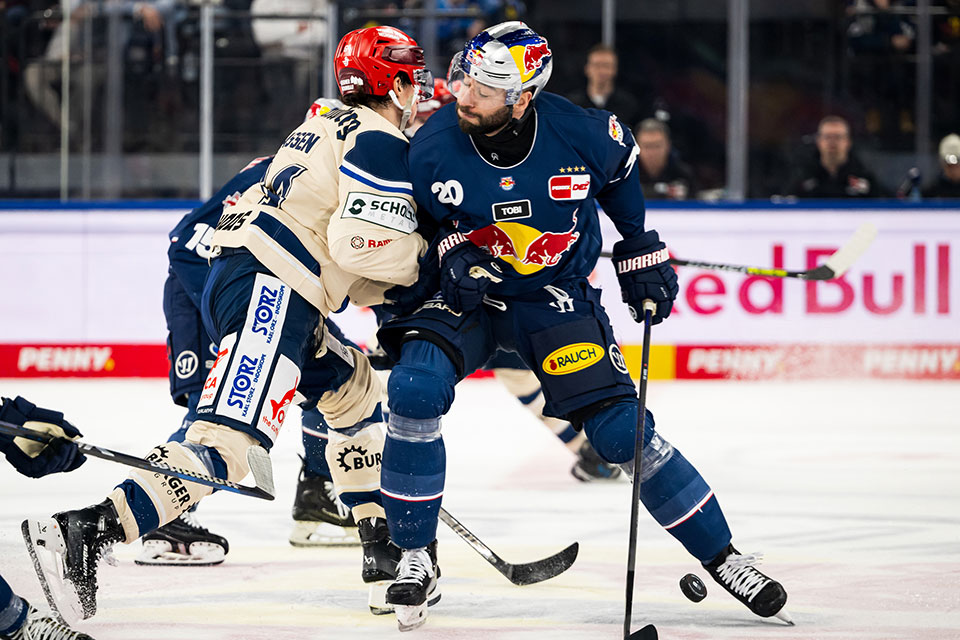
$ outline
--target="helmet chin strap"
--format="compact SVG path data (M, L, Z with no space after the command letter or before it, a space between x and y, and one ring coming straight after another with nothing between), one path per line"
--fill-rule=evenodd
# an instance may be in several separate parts
M406 129L412 113L412 107L417 95L417 91L413 91L405 106L401 104L395 92L391 89L388 94L396 107L401 110L402 114L399 128L402 132Z

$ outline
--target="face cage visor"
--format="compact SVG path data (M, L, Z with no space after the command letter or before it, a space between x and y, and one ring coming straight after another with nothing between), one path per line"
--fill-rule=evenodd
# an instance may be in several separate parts
M405 45L392 45L384 48L382 56L383 60L397 64L420 67L406 70L412 81L418 88L418 99L429 99L433 96L434 84L432 73L424 67L425 61L422 48Z
M508 106L515 104L522 93L522 87L518 77L511 74L492 73L482 68L479 64L471 63L465 58L463 52L458 52L453 58L448 69L447 81L448 89L457 99L465 88L463 82L464 78L469 77L483 85L496 89L502 89L506 92L504 104Z

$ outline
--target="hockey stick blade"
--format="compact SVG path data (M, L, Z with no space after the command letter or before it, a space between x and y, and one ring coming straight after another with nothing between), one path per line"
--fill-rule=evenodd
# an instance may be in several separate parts
M642 628L632 633L628 636L627 640L658 640L658 633L656 627L653 625L647 625Z
M766 268L674 258L670 258L671 265L742 273L757 276L783 278L794 278L815 281L831 280L842 276L866 251L877 235L878 231L874 225L868 222L861 225L844 245L827 259L823 265L803 271L794 271L776 268ZM612 258L612 252L601 252L602 257Z
M441 507L439 514L441 520L499 572L515 585L521 586L538 583L557 576L570 568L576 559L579 551L579 544L575 542L563 550L547 558L535 562L520 564L512 564L505 561L495 553L447 511Z
M822 267L810 271L816 272L823 267L827 268L833 273L827 278L818 278L822 279L829 279L841 277L867 250L878 234L877 228L871 223L867 222L861 225L847 243L827 259ZM806 279L818 279L810 277Z
M267 500L274 500L274 490L269 458L264 449L262 455L266 457L266 472L261 455L250 450L263 448L256 446L248 449L248 460L253 470L256 463L257 469L253 474L257 486L251 487L195 472L190 470L172 466L162 462L149 460L80 441L74 440L81 453L127 466L178 478L192 482L231 492ZM25 438L44 443L50 443L59 438L49 434L32 430L4 421L0 421L0 433Z

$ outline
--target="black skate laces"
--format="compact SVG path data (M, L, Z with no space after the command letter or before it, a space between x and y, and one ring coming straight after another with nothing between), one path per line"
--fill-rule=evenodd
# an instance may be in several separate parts
M754 567L762 562L762 553L754 553L746 554L730 553L722 564L716 568L716 573L731 590L745 598L749 603L771 580Z
M114 545L121 540L111 540L109 536L105 536L99 543L99 547L95 553L94 562L96 567L103 561L109 566L116 567L120 565L119 561L113 553ZM106 529L106 516L100 515L97 522L97 532L101 534L105 533ZM67 638L81 637L79 636L63 636ZM41 636L40 640L47 640Z
M422 583L424 579L431 575L430 567L432 566L432 560L426 548L411 550L405 550L399 562L396 583Z

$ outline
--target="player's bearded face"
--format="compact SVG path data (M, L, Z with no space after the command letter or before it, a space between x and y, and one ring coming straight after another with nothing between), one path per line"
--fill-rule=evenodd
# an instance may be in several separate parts
M483 114L474 107L466 106L458 103L457 108L458 123L461 130L468 134L487 134L492 133L505 126L512 119L513 110L512 106L506 105L500 107L489 113Z

